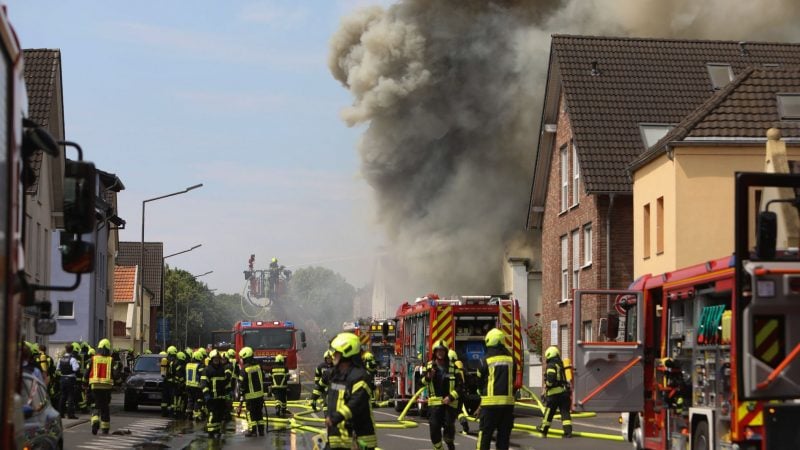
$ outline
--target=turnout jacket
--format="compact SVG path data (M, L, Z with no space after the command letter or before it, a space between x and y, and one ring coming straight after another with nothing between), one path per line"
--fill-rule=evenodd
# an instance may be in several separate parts
M367 381L368 374L364 368L353 364L345 373L341 373L334 367L331 372L327 395L327 401L328 409L326 415L332 420L333 428L339 431L339 436L332 436L329 429L329 442L333 448L350 448L350 443L346 440L350 430L368 447L372 448L377 447L377 439L371 407L371 390Z
M428 390L428 404L430 407L443 405L442 401L445 397L449 397L451 401L449 406L457 409L460 394L463 388L463 373L460 374L455 364L447 361L444 366L440 366L434 361L429 361L425 368L424 383Z
M208 395L211 399L230 398L231 385L232 375L230 370L223 365L216 366L212 364L205 368L201 377L201 388L204 395Z
M481 407L490 406L500 406L513 405L515 401L513 380L516 369L512 356L502 344L498 346L488 347L485 356L477 373L479 381L481 400Z

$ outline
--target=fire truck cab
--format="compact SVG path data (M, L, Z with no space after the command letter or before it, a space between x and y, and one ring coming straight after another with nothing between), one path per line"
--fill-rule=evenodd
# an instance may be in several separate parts
M735 254L659 275L646 275L635 281L627 291L575 291L574 323L580 324L582 311L598 305L612 305L605 336L594 342L584 341L577 326L573 334L575 379L573 406L577 411L627 411L623 435L641 449L735 449L764 450L794 448L800 443L800 286L800 255L796 241L787 248L776 248L777 221L768 203L788 203L795 217L799 210L800 175L737 173L735 189ZM757 201L767 189L779 189L783 196L770 202ZM800 229L787 233L797 239Z
M395 408L399 411L421 386L421 369L431 357L433 343L443 339L449 348L455 350L467 373L467 385L476 383L474 375L479 367L486 350L484 339L490 329L497 327L506 332L506 346L512 353L516 365L515 384L519 388L522 383L522 345L520 315L518 302L506 295L488 296L462 296L450 298L440 298L434 293L415 299L413 304L406 302L398 308L395 319L397 330L391 370L391 376L396 388Z

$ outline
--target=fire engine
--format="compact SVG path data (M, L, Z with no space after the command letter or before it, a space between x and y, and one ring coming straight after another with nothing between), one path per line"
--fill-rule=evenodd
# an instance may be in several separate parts
M398 308L396 315L396 327L395 354L392 362L391 373L397 389L395 407L399 411L421 386L420 369L431 357L433 343L443 339L448 347L455 350L460 360L464 361L467 374L474 376L486 351L484 340L486 333L496 326L506 333L506 347L511 351L516 365L515 385L518 389L522 384L522 345L520 315L518 302L506 295L494 296L462 296L443 299L433 293L415 300L413 304L405 303Z
M623 434L639 448L654 449L680 448L705 449L796 449L800 438L800 324L800 254L795 242L784 248L775 248L780 218L756 200L769 189L780 189L780 198L767 203L789 203L796 222L800 175L753 173L737 173L735 188L735 251L732 255L655 276L641 276L625 291L575 291L573 323L580 324L583 305L604 297L615 305L620 317L607 323L607 342L583 342L577 326L573 335L575 378L573 408L579 411L627 411ZM799 229L789 229L788 235L797 238Z
M306 347L306 337L304 331L297 329L292 321L239 321L234 326L234 344L237 355L242 348L246 346L250 347L254 350L255 359L259 361L264 370L270 370L274 366L275 356L284 355L285 365L289 373L288 394L288 400L299 400L301 392L301 385L298 368L298 351ZM297 335L299 331L299 339L299 349Z
M368 319L355 322L343 322L342 331L351 332L358 336L362 347L362 351L368 351L372 353L377 363L377 369L375 380L377 400L387 400L394 392L390 369L395 347L396 335L395 321L388 319Z
M22 413L24 400L21 396L20 349L20 328L22 307L35 309L38 315L35 324L37 334L48 335L56 332L56 322L52 317L49 301L35 301L34 291L54 290L71 291L79 286L81 273L92 272L94 264L94 245L80 240L80 234L93 231L95 227L95 173L93 164L82 160L82 152L76 143L56 142L48 132L23 116L28 106L23 74L23 54L15 33L9 23L5 6L0 6L0 68L4 88L0 94L0 108L3 112L0 124L1 145L0 156L0 323L4 324L0 336L4 344L0 353L0 416L0 448L19 448L31 444L25 440ZM53 158L63 158L62 146L74 146L79 152L79 161L64 160L64 231L62 239L62 267L64 271L76 274L76 280L72 286L43 286L29 283L24 272L25 250L25 189L32 173L31 158L38 150Z

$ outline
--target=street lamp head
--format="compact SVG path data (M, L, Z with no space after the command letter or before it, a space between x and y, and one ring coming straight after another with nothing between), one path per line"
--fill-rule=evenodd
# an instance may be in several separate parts
M198 248L202 246L202 244L198 244L192 247L191 248L190 250L193 250Z
M185 192L187 192L201 187L204 185L201 183L194 185L186 188L184 191Z

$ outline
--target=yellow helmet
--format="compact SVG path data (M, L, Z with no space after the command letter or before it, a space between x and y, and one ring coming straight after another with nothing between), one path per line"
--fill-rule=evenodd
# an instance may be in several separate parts
M373 361L375 360L374 356L371 352L367 351L368 352L363 353L362 358L363 361Z
M350 358L357 355L360 351L360 342L359 337L352 333L347 332L341 333L336 336L331 343L331 347L334 352L338 352L345 358Z
M333 352L329 349L324 352L324 355L323 355L325 359L330 358L332 358L333 355L332 354Z
M234 349L233 348L226 350L226 355L228 359L233 359L236 357L236 353Z
M167 354L170 355L176 355L178 351L176 347L173 345L172 345L167 348Z
M103 339L98 342L98 348L101 349L106 349L110 351L111 349L111 345L110 341L106 338Z
M545 358L545 360L549 360L553 358L560 357L560 353L559 349L555 346L551 346L546 349L544 354Z
M239 354L240 358L244 360L253 357L254 353L253 349L250 347L244 347L240 350Z
M492 347L502 345L503 339L505 338L505 334L501 330L497 328L493 328L486 334L485 339L485 343L487 347Z
M275 363L283 363L285 358L284 357L283 355L278 355L276 356L275 357Z
M204 356L203 353L198 350L199 351L195 351L192 355L193 360L198 361L202 361L204 360Z
M435 351L439 349L443 349L447 351L449 349L448 348L445 341L443 340L437 340L433 345L432 350Z
M211 359L220 356L218 350L214 349L208 354L208 358Z
M92 356L96 354L95 349L90 347L87 353L88 355L92 355Z
M177 359L181 361L185 361L187 357L186 353L185 353L182 351L181 351L176 354Z
M73 353L74 352L80 352L81 349L81 345L77 342L72 342L71 344Z

